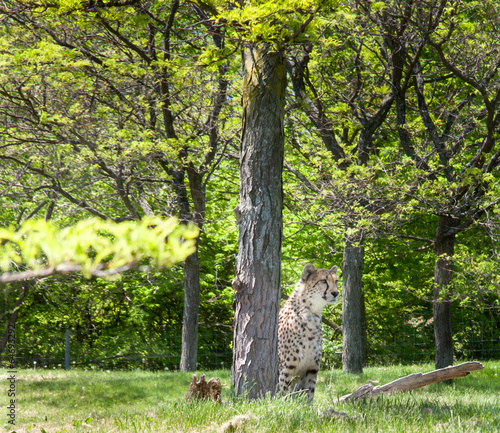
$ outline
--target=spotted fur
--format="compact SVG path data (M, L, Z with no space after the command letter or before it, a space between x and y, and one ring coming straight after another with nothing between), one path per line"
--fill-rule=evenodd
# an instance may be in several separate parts
M322 351L322 339L321 316L324 306L337 302L339 296L338 287L337 265L330 269L316 269L314 265L309 264L304 267L302 275L292 294L279 311L278 342L279 376L279 390L285 394L296 391L306 392L311 403L313 402L317 376L320 366Z

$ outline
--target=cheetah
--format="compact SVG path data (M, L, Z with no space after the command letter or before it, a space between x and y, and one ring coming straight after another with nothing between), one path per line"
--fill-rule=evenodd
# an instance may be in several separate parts
M338 301L339 296L338 285L337 266L327 269L316 269L314 265L308 263L303 270L301 278L298 282L292 294L280 309L278 331L279 391L285 394L296 391L306 392L310 402L313 403L317 374L319 370L322 352L322 338L321 317L323 308Z

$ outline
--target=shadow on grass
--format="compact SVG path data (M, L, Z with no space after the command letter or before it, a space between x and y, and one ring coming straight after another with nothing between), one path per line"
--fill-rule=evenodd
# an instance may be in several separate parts
M93 408L105 409L111 406L129 405L141 401L150 405L168 401L175 401L183 398L189 387L193 373L158 373L138 371L134 372L77 371L58 371L56 372L39 373L29 372L19 374L19 391L24 397L26 404L36 404L41 401L48 407L55 407L91 404ZM223 382L228 380L227 372L211 372L216 377L221 377ZM207 377L211 377L211 373L207 373Z
M83 377L75 383L75 377L69 378L60 377L55 380L43 380L34 382L30 384L37 395L42 395L46 404L51 405L60 406L66 403L81 400L85 398L91 399L94 405L103 405L125 403L134 400L146 398L151 395L151 388L146 380L127 380L120 378L116 378L103 376L97 379L93 377L86 381ZM33 400L37 399L33 396Z

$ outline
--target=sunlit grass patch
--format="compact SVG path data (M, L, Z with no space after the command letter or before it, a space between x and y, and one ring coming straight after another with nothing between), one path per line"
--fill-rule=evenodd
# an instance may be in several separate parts
M224 370L206 373L207 377L219 377L223 385L223 405L212 402L186 402L184 397L192 377L192 373L152 372L143 371L123 372L90 371L74 370L70 371L56 370L47 371L19 370L17 377L17 396L16 431L45 432L49 433L62 432L221 432L232 422L237 431L256 432L485 432L500 431L500 383L497 372L500 368L500 362L486 362L484 370L474 372L465 378L456 379L452 385L434 384L405 394L386 396L335 405L331 403L337 398L352 392L367 382L381 385L415 372L428 372L434 369L432 365L367 367L362 375L350 375L338 370L322 371L319 378L315 403L311 406L302 398L277 398L253 402L232 399L230 395L230 371ZM324 413L332 408L348 414L350 418L332 418ZM3 418L4 431L12 431Z

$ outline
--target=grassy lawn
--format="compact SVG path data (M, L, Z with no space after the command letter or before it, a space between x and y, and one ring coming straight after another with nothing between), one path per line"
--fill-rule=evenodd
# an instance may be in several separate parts
M166 372L158 373L147 372L65 371L55 370L47 371L19 370L16 379L16 429L7 423L7 391L0 387L1 424L4 431L35 432L223 432L221 426L239 414L243 420L238 429L224 431L273 432L495 432L500 430L500 362L484 362L485 369L456 380L452 386L436 384L409 393L344 404L335 406L335 410L348 413L348 419L322 417L322 412L333 407L332 399L351 392L367 382L383 384L408 374L433 370L433 365L375 367L367 368L362 375L347 375L339 371L323 371L320 375L315 403L312 407L299 399L290 400L276 399L260 402L233 402L230 397L230 373L226 370L207 373L207 379L213 376L220 377L224 386L223 405L211 403L186 403L184 397L191 379L191 374ZM8 373L1 369L4 385Z

